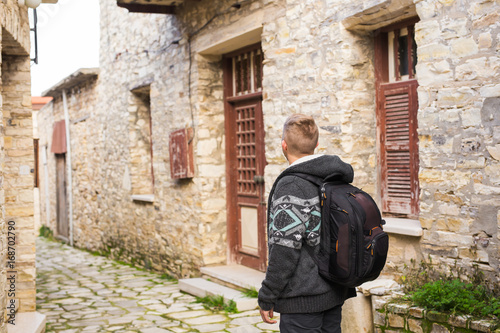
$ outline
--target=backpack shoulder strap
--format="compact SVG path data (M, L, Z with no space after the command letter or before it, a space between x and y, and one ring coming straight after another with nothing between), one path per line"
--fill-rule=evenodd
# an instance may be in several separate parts
M323 179L319 177L314 176L309 174L301 173L295 173L291 174L294 175L298 177L306 180L318 186L322 186L323 182Z

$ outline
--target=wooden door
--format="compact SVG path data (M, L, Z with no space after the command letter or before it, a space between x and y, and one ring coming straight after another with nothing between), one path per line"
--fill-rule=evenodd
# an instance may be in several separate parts
M225 85L225 117L226 139L226 167L228 220L227 224L230 261L263 271L266 267L267 254L266 241L266 210L264 178L265 157L264 132L262 108L262 87L261 83L262 55L259 44L239 51L225 57L224 81Z
M55 154L56 158L56 207L57 229L57 236L61 238L67 242L69 238L69 223L67 207L67 195L66 188L67 190L66 171L66 163L65 154Z

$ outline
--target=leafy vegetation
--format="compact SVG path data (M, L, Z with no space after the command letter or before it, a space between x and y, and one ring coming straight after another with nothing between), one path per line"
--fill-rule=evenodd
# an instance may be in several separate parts
M204 297L196 297L196 303L202 303L205 308L216 311L224 311L230 313L238 313L237 307L235 302L231 300L226 300L223 296L219 295L209 295Z
M467 283L458 279L448 281L438 281L427 283L417 290L410 294L409 299L419 306L427 309L431 309L443 312L449 312L459 314L467 314L480 317L495 317L500 318L500 299L490 295L484 286L476 286L470 283Z
M446 267L442 265L433 265L430 257L428 262L423 261L417 266L415 261L412 261L412 267L405 267L406 274L402 276L403 290L406 294L405 299L410 301L416 305L425 309L451 313L459 315L470 315L485 318L500 320L500 293L499 286L485 279L483 272L475 265L468 269L461 267L456 263L450 267Z
M258 296L258 290L254 287L249 288L251 289L244 289L241 291L244 296L250 298L257 298Z
M46 238L50 240L54 240L53 231L48 227L44 225L42 225L39 230L39 235L42 237Z

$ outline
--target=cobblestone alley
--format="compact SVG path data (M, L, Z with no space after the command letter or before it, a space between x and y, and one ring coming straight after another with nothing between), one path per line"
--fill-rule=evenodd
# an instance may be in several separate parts
M262 323L258 310L232 314L221 312L214 312L204 309L202 305L196 302L194 297L180 292L176 282L164 279L158 274L143 271L117 263L107 258L93 255L57 242L53 242L38 237L36 262L37 270L37 311L47 316L47 332L75 333L80 332L132 332L151 333L174 332L240 332L245 333L278 331L278 325L269 325Z

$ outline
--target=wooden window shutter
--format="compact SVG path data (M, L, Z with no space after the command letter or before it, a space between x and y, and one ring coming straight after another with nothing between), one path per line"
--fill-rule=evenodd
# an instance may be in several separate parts
M194 130L191 128L185 128L174 131L169 134L169 146L170 160L171 178L175 179L194 178L193 146L193 142Z
M419 165L418 154L417 113L418 108L417 91L417 80L411 80L402 82L383 84L379 84L378 95L379 128L381 148L381 186L382 208L385 213L403 214L413 217L418 216L418 199L419 195L418 174Z

